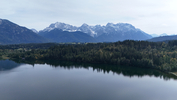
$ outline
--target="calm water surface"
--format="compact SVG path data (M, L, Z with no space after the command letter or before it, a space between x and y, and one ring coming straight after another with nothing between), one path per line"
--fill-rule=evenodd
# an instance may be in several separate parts
M0 61L0 100L177 100L177 78L171 75L154 70L138 68L113 66L109 65L94 65L78 64L58 62L54 62L50 64L38 64L32 63L34 64L17 63L7 60L3 60L5 61Z

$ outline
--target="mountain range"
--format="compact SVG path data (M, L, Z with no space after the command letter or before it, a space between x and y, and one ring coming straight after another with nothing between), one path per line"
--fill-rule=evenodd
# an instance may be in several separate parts
M20 26L14 23L4 19L0 19L0 44L10 44L29 43L37 43L54 42L58 43L75 42L113 42L127 40L145 40L157 42L158 41L172 40L177 39L176 37L177 37L176 35L172 36L163 36L154 38L150 35L137 28L136 29L133 25L126 23L116 23L118 24L109 23L104 26L100 25L90 26L86 24L84 24L79 27L68 24L57 22L50 25L46 28L40 31L39 32L34 29L29 29L25 27Z
M54 40L55 38L60 39L57 35L56 37L57 34L60 35L64 32L71 32L69 33L77 32L75 33L80 32L80 34L85 33L92 37L98 42L113 42L127 40L127 39L134 40L144 40L152 38L152 36L144 32L139 29L135 28L133 25L126 23L119 23L117 24L109 23L105 26L98 25L92 26L90 26L86 24L84 24L79 27L78 27L71 25L63 23L57 22L52 24L51 25L43 30L39 31L39 35L44 36L46 39L49 36L51 36ZM54 34L53 30L55 30L55 36L51 34ZM58 30L58 31L56 30L57 28Z

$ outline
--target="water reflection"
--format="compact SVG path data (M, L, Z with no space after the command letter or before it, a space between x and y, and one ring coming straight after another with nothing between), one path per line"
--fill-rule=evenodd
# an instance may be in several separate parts
M22 64L14 62L15 61L7 60L0 60L0 71L6 71L11 70L15 68L21 66L19 65L23 65Z
M132 67L120 66L109 65L93 64L80 63L57 61L17 61L15 62L7 60L3 65L10 64L11 68L6 68L5 73L0 74L0 100L176 100L177 97L175 93L177 92L176 77L166 73L161 72L156 70ZM22 63L27 63L24 65L18 66ZM113 75L113 73L117 74L119 75ZM164 80L160 79L161 76ZM152 75L154 77L148 77ZM167 79L169 81L163 81Z
M127 66L108 65L104 64L96 64L80 63L64 61L48 61L50 60L42 61L33 61L19 60L15 60L16 63L25 63L30 64L34 66L36 64L47 64L52 66L53 67L58 68L56 67L60 67L70 70L68 69L81 68L89 69L90 67L93 68L93 71L101 72L106 73L113 72L113 74L118 74L118 75L122 74L123 75L131 78L132 77L136 76L140 78L142 78L144 76L148 76L153 77L151 76L158 77L159 77L167 81L168 80L172 79L177 80L177 77L171 74L164 72L162 72L158 70L146 68L133 67Z

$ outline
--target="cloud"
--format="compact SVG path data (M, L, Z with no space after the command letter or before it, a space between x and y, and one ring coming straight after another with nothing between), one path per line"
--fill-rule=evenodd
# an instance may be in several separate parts
M176 25L177 27L177 18L176 20L177 15L176 13L177 9L176 5L177 1L173 0L136 0L1 0L0 12L0 16L3 18L8 19L20 25L25 26L29 28L35 28L38 30L40 30L48 26L48 25L57 21L62 22L68 23L74 25L79 26L84 23L88 23L89 25L104 24L104 25L109 22L117 23L122 22L133 24L136 27L141 29L146 32L151 34L154 33L159 34L163 33L172 34L177 33Z

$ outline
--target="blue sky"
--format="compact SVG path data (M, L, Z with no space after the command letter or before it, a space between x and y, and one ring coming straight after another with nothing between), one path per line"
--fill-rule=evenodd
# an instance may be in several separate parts
M164 33L171 34L177 34L177 5L176 7L177 1L175 0L0 0L0 18L9 20L22 26L29 28L34 28L38 30L42 30L48 26L52 23L58 22L62 22L73 25L77 26L81 26L83 23L87 23L89 25L96 25L98 24L105 25L109 22L114 23L129 23L149 34L160 34Z

